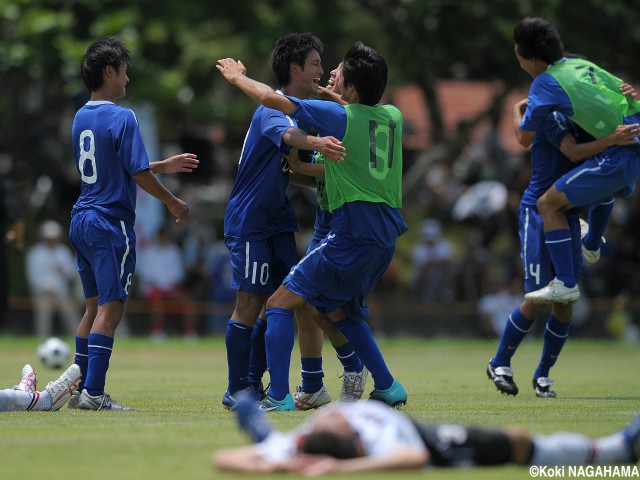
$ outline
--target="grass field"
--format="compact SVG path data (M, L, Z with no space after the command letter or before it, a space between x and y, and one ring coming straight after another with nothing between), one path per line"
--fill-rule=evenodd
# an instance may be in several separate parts
M70 410L65 407L57 412L0 412L0 479L11 480L28 478L52 480L70 478L124 480L201 479L251 477L214 471L210 466L210 453L217 448L245 444L246 440L236 428L234 416L222 408L220 400L226 385L226 359L223 339L215 338L189 343L174 339L158 346L144 339L127 338L117 342L107 381L107 391L122 403L138 408L136 413L94 412ZM507 397L499 394L485 376L484 369L497 341L440 339L388 339L379 343L394 375L402 381L410 396L404 411L422 420L463 422L478 425L520 426L537 433L550 433L557 430L579 431L596 436L609 434L625 425L640 408L640 350L637 346L606 342L570 340L552 376L556 381L557 399L536 399L530 388L530 379L538 359L541 346L538 340L524 342L512 363L521 392L517 397ZM35 353L38 341L28 338L0 337L0 381L3 388L17 383L23 363L32 363L37 369L41 388L60 373L40 366ZM527 468L508 467L495 468L366 474L358 478L395 478L516 479L531 478ZM339 363L328 348L325 363L325 383L335 398L340 392ZM273 423L286 431L306 416L307 412L272 414ZM299 383L299 358L296 353L292 362L291 387Z

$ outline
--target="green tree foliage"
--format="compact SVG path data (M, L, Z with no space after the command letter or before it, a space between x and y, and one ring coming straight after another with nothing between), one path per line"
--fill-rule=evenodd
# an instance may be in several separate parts
M429 103L436 142L446 140L433 83L439 78L459 77L503 80L506 89L531 81L514 60L511 33L516 22L525 15L546 16L559 27L568 50L581 53L632 82L640 77L640 65L634 60L640 38L640 27L633 13L638 11L638 1L598 0L579 2L564 0L245 0L233 3L226 0L194 1L154 0L3 0L0 4L0 121L3 126L0 136L0 147L35 170L44 168L42 162L52 155L43 139L53 131L64 130L60 124L63 112L75 109L87 97L79 75L79 63L86 45L100 36L115 34L123 37L132 50L134 59L128 96L132 99L154 102L163 139L171 139L190 124L226 122L234 140L242 136L254 104L224 82L215 68L217 58L229 56L242 59L251 75L269 83L268 57L274 41L281 35L295 31L313 31L326 43L323 61L327 75L350 44L359 39L381 51L390 63L391 85L413 82L421 86Z

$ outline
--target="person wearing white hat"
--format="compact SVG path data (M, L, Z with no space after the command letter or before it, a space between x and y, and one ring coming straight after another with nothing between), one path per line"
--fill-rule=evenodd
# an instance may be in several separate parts
M31 293L31 299L33 303L35 324L35 333L38 337L45 338L52 336L54 332L54 318L57 311L62 321L65 335L74 336L80 319L79 306L73 296L72 283L78 279L73 255L69 247L60 242L63 230L60 224L52 220L47 220L40 226L40 233L41 241L30 248L26 257L26 273Z

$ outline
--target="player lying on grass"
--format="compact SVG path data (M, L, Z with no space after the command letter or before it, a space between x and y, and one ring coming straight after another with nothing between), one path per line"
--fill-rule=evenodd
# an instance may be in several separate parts
M78 388L81 377L80 367L75 364L71 365L57 380L49 382L43 391L37 391L37 375L33 368L28 364L22 368L22 377L20 383L10 389L0 390L0 411L25 411L48 410L55 411L60 409L71 397Z
M212 461L215 467L222 470L256 472L292 471L311 476L327 473L411 469L419 469L427 466L446 467L464 467L513 463L524 465L548 466L571 465L608 465L638 462L640 451L640 413L626 427L610 436L593 439L580 433L560 432L547 436L532 435L516 429L494 429L471 427L454 424L430 424L419 422L381 402L336 403L323 409L311 416L288 434L275 430L251 398L246 396L238 400L236 411L240 427L255 441L253 445L219 450L213 454Z

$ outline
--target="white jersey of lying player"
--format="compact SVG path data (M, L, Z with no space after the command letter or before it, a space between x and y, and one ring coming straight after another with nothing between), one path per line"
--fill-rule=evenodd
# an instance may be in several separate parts
M350 426L358 435L362 444L364 456L379 457L384 457L400 447L405 446L420 450L426 449L425 444L410 418L380 402L372 401L352 403L337 403L327 406L320 412L312 417L314 422L320 422L323 416L328 415L337 410L346 418ZM298 440L311 430L312 426L309 420L288 433L274 431L261 443L256 445L259 453L268 462L278 463L296 456Z

